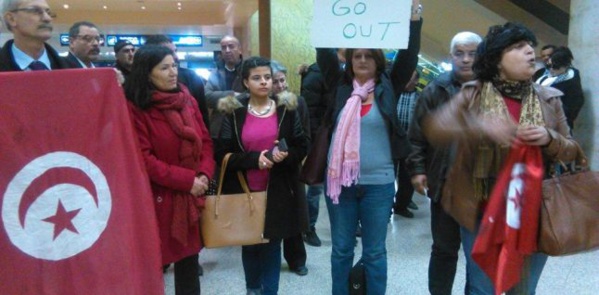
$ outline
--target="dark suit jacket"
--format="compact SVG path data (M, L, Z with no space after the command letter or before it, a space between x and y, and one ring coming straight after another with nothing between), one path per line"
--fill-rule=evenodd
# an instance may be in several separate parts
M76 58L70 51L65 59L68 64L69 64L70 68L83 68L83 67L77 58Z
M13 55L11 50L14 40L12 39L5 43L0 52L0 72L7 71L21 71L20 67L16 63ZM66 60L58 55L57 51L50 46L49 44L45 44L45 48L47 53L50 60L52 70L59 69L66 69L70 68L70 67Z

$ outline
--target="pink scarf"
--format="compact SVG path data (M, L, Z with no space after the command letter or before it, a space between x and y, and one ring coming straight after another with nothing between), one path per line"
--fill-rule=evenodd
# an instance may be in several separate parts
M364 85L360 86L354 78L353 85L353 91L350 97L346 102L344 109L342 110L332 143L332 151L327 173L327 194L332 200L334 204L338 204L342 185L348 187L357 182L360 170L360 128L361 122L360 111L362 102L368 98L368 94L374 90L375 83L373 79L368 80Z

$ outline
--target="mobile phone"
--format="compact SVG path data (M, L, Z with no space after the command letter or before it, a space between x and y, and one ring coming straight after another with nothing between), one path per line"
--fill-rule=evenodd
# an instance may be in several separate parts
M270 151L269 151L265 153L265 157L267 157L270 161L274 162L273 155L275 153L280 152L284 152L288 151L288 147L284 138L280 140L279 141Z

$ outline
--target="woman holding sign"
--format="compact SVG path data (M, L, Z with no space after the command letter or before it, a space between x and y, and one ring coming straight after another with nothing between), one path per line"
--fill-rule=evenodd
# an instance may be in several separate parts
M417 64L420 45L421 22L419 0L414 0L411 18L409 43L407 50L400 50L388 72L385 68L386 62L382 49L347 49L345 70L341 69L334 49L317 48L317 63L322 71L329 88L334 92L333 116L327 119L335 124L329 150L326 179L326 198L331 226L332 248L331 260L332 268L332 294L349 294L349 275L354 257L355 233L359 222L362 227L362 258L366 274L366 294L385 294L387 278L386 238L388 221L392 209L394 194L394 162L407 155L409 151L409 144L404 130L400 127L395 107L397 98L409 80Z

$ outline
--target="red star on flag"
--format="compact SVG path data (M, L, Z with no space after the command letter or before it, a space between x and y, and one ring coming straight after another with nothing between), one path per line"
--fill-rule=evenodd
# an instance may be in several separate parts
M82 208L70 211L66 211L61 201L59 199L57 210L55 215L48 217L42 220L50 223L54 223L54 234L53 241L66 229L78 234L78 232L71 220L78 214L81 209Z
M521 193L520 191L516 189L515 191L515 195L514 197L510 197L509 200L510 201L514 203L514 209L518 209L520 207L522 198Z

